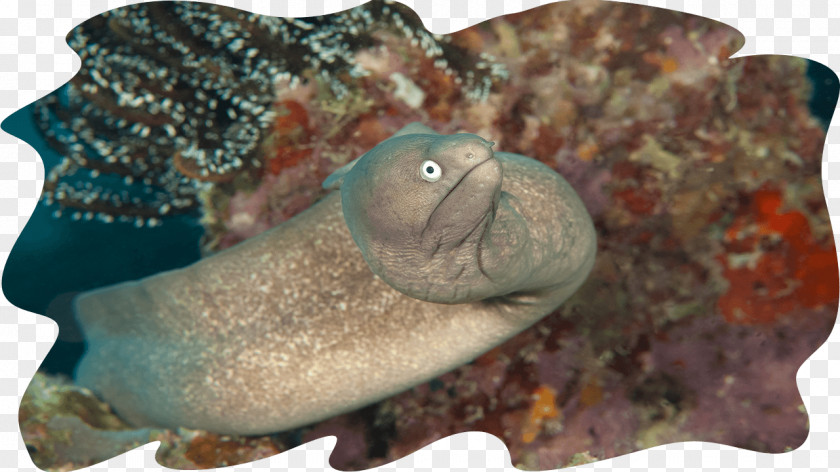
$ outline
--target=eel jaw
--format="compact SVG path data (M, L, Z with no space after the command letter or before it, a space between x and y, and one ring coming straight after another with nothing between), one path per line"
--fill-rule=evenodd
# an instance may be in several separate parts
M419 236L420 252L430 259L442 253L447 253L460 248L467 242L479 242L472 236L484 234L475 230L484 224L485 229L492 223L500 200L502 179L502 168L500 162L492 157L472 167L452 188L441 200L433 210Z

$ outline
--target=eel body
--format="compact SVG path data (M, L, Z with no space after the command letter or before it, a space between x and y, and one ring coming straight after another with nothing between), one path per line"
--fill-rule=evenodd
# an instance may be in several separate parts
M187 267L81 294L75 301L76 314L88 347L76 371L76 382L104 398L123 419L136 426L186 427L232 434L261 434L290 429L364 406L409 388L467 362L524 329L556 308L584 282L595 260L595 235L591 220L575 192L558 174L535 160L512 154L489 151L480 163L465 167L445 191L413 211L426 219L419 245L427 249L391 247L412 242L413 228L404 235L389 234L382 224L412 227L412 220L381 222L381 218L400 220L405 201L382 202L381 187L391 185L387 174L373 187L364 183L378 171L376 159L389 159L391 140L440 142L449 138L417 125L384 142L325 182L336 189L311 208L275 228ZM477 194L485 215L451 214L472 204L447 200L464 197ZM465 236L447 240L447 218L470 230ZM419 162L435 159L434 149L421 144ZM490 149L490 142L472 140L468 146ZM449 149L460 150L465 141L453 142ZM443 172L456 173L442 158ZM498 180L498 188L485 189Z

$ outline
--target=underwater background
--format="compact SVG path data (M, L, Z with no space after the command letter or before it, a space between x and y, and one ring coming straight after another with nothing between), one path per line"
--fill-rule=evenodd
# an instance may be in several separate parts
M201 257L200 245L203 229L194 216L165 218L158 227L137 228L130 224L109 224L96 221L75 221L66 217L56 219L46 210L39 206L10 256L3 274L4 295L17 306L38 313L46 313L59 319L68 317L67 306L70 294L122 280L133 279L174 267L181 267ZM810 102L810 111L826 125L834 106L837 88L836 77L827 68L810 64L806 73L815 89ZM80 338L71 330L59 334L59 340L39 370L49 373L68 373L81 351ZM2 125L4 130L31 143L43 142L37 136L31 108L27 107ZM56 154L44 146L37 149L48 170L60 160ZM628 203L642 214L650 203L634 199ZM431 389L443 388L432 383ZM157 257L147 257L151 252Z

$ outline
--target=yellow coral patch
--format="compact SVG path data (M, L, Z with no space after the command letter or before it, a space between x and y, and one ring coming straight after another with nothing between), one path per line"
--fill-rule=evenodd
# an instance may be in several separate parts
M673 58L668 57L662 60L660 64L660 67L663 73L671 73L676 71L679 67L678 62Z
M556 393L553 388L544 385L537 388L532 395L534 402L531 408L529 415L522 428L522 442L529 443L534 441L541 430L544 419L557 417L558 413L555 402Z

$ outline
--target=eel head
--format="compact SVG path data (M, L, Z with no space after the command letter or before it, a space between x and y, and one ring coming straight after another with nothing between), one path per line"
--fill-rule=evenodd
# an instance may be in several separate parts
M340 188L344 217L353 238L373 272L391 286L407 295L423 300L441 303L461 303L479 300L495 293L494 283L482 267L482 245L487 238L499 205L502 183L502 164L493 156L493 143L473 134L440 135L417 127L420 132L400 133L384 141L328 178L324 185L328 188Z

